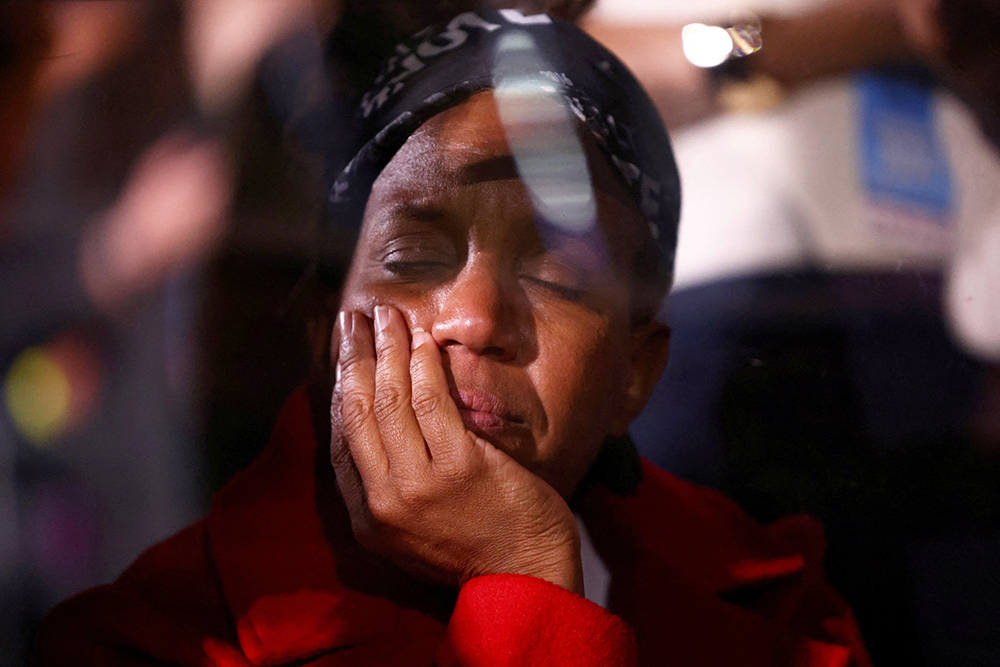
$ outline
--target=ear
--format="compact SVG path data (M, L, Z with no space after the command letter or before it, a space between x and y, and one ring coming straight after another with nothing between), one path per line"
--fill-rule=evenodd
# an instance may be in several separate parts
M633 419L642 411L662 374L668 359L671 328L662 322L653 320L636 328L631 332L630 367L625 399L619 419L614 428L613 435L624 435Z

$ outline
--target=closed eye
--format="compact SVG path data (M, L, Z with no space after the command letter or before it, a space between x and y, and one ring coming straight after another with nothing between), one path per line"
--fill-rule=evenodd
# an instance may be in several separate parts
M419 281L439 278L451 271L457 266L458 254L454 245L444 235L432 234L409 234L390 239L383 247L378 260L385 272L392 278L407 281Z
M590 291L592 281L586 270L555 252L546 252L526 260L522 266L520 277L533 285L540 287L560 298L574 302L582 300Z
M419 279L435 275L443 272L450 268L448 264L444 262L424 261L385 261L383 265L387 272L398 278L405 279Z
M533 284L551 292L563 299L575 302L582 301L588 292L584 289L546 280L532 276L523 276L524 279Z

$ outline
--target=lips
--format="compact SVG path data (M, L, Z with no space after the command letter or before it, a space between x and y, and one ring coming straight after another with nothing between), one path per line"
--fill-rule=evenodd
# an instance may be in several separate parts
M459 410L466 428L478 433L487 433L526 428L525 420L517 414L498 396L485 392L463 391L451 391L453 398Z

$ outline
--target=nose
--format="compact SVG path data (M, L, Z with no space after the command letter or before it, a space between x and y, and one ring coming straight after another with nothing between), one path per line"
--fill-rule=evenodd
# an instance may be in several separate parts
M445 288L431 332L435 340L442 349L454 353L455 348L465 349L477 355L487 355L503 361L510 361L517 358L522 346L522 326L523 314L520 302L523 298L517 286L506 280L490 267L467 264L451 284Z

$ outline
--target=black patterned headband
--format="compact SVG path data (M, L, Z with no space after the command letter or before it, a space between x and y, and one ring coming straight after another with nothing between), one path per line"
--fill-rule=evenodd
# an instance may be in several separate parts
M446 25L427 28L396 47L396 53L386 61L372 89L363 98L359 109L360 149L335 180L326 206L330 222L357 233L373 182L410 135L433 116L483 90L495 90L502 121L507 117L538 107L544 122L564 122L574 118L588 127L612 165L620 173L649 224L651 236L657 246L661 272L668 277L673 271L680 203L680 184L670 142L657 109L636 79L616 57L573 24L544 15L526 16L516 10L483 10L457 15ZM573 191L577 160L572 149L556 159L527 144L520 149L512 145L520 174L544 213L573 225L587 216L585 196L577 197ZM554 105L564 109L563 118L551 112ZM529 118L528 122L537 124L540 118Z

